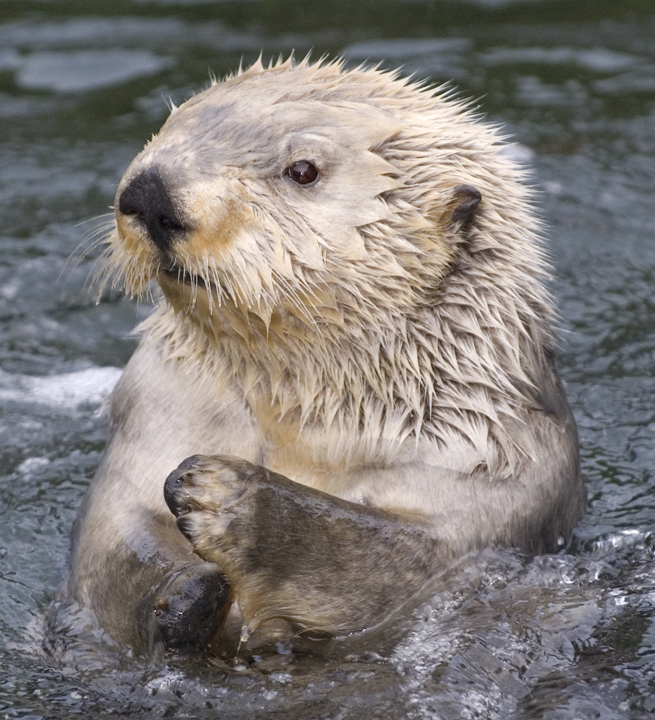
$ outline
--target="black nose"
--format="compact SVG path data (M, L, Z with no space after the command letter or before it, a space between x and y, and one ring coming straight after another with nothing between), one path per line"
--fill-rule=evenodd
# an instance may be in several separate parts
M186 228L177 214L168 194L164 183L156 166L152 166L136 177L121 193L118 204L119 211L123 214L136 216L146 229L153 243L163 251L167 251L175 240L181 239Z

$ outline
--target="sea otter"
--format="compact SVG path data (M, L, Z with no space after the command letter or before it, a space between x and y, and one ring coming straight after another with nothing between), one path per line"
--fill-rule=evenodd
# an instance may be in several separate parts
M148 294L154 280L162 291L155 311L143 325L141 341L112 397L109 439L104 459L87 493L74 532L68 593L71 601L90 609L113 638L145 651L162 646L181 652L199 652L217 637L230 604L249 631L281 618L296 630L347 633L372 626L457 558L487 546L513 546L534 554L561 549L581 514L584 502L575 425L555 367L551 301L543 285L546 273L524 176L502 153L503 139L451 95L376 69L289 60L265 67L259 61L174 108L163 127L128 168L115 193L115 225L104 256L106 274L135 296Z

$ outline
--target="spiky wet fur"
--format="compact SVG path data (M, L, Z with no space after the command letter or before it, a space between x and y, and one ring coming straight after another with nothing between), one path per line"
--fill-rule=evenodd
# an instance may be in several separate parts
M86 494L74 531L67 600L88 607L114 639L140 648L201 646L219 628L207 619L207 608L226 606L218 574L224 568L247 626L280 616L299 626L341 632L366 628L406 600L460 556L491 545L513 546L533 554L561 549L584 507L575 424L554 367L550 301L543 288L544 266L522 173L502 156L503 140L452 96L376 70L288 61L264 69L260 62L173 109L165 125L127 169L116 194L116 224L108 243L102 276L137 296L161 287L157 309L141 328L143 337L112 396L109 438L104 458ZM285 170L300 160L312 161L320 171L319 181L301 188ZM247 490L222 509L226 464L246 481Z
M180 243L176 260L193 279L178 298L164 282L165 297L141 330L165 346L166 355L203 374L233 376L256 415L267 416L269 425L288 424L293 433L314 429L325 439L321 453L344 460L345 467L388 462L407 437L431 439L445 448L453 438L464 438L483 458L492 479L514 475L532 455L531 434L522 431L522 409L536 405L534 378L540 371L543 352L552 350L550 301L543 288L544 266L522 173L499 153L504 145L494 129L481 123L464 104L448 94L374 69L344 70L341 62L313 64L289 60L264 68L260 62L213 87L226 91L237 85L253 94L274 86L280 101L319 103L366 126L370 112L370 179L377 209L354 225L352 233L335 241L329 228L289 210L261 184L249 182L247 187L261 227L233 252L216 257L210 245L192 254ZM145 242L135 253L115 231L110 239L104 271L133 294L144 294L150 281L161 276L162 266ZM471 225L464 227L452 222L453 186L473 184L484 198ZM212 287L210 294L198 285L198 276Z

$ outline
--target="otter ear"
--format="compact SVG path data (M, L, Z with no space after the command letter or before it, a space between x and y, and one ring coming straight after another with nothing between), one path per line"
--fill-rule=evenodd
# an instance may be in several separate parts
M472 185L459 185L452 188L453 197L449 204L452 209L451 220L452 223L463 224L470 222L482 198L480 191Z

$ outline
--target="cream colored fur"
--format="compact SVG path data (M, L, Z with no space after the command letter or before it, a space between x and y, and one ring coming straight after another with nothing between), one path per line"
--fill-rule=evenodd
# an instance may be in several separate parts
M258 63L179 107L136 162L140 169L168 154L173 175L184 157L202 152L188 132L199 106L239 103L238 122L248 134L248 167L236 166L229 154L219 176L206 177L186 169L177 201L196 225L192 237L175 248L180 266L211 283L212 293L160 277L166 300L144 328L151 337L164 340L166 354L201 373L231 376L244 391L245 399L276 445L300 445L311 464L344 470L391 461L408 438L432 440L440 449L463 437L471 446L472 467L485 462L492 478L508 477L534 455L529 434L506 432L507 419L516 420L517 409L531 402L535 369L530 364L532 345L551 342L548 324L552 309L542 286L544 271L521 173L499 154L502 144L493 129L484 126L457 101L388 74L362 69L344 72L339 63L292 66L291 60L266 70ZM158 255L124 220L110 243L109 266L131 293L141 294L160 271ZM282 171L294 157L320 159L327 169L316 189L270 188L256 165ZM450 220L453 186L473 184L483 195L474 229L464 236Z
M411 516L437 540L441 561L492 543L518 545L532 551L552 547L568 535L583 506L575 428L553 365L552 304L542 284L547 276L523 172L502 156L503 139L454 96L375 69L344 69L342 64L285 61L265 68L260 62L211 87L174 110L164 126L129 167L118 188L116 222L104 258L103 278L135 295L146 295L158 284L157 309L141 328L144 337L113 398L111 435L106 457L85 501L75 538L70 593L93 609L116 637L130 637L128 600L102 577L109 565L116 573L129 562L163 574L192 559L191 546L179 535L161 494L164 479L188 454L235 455L340 498ZM120 197L136 177L156 166L184 232L166 253L156 246L138 217L118 211ZM299 188L283 172L300 159L312 161L321 172L317 184ZM461 185L476 187L483 199L467 222L456 221Z

